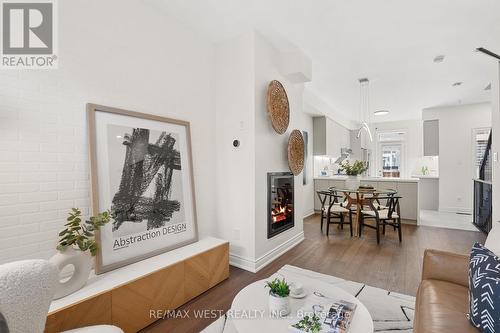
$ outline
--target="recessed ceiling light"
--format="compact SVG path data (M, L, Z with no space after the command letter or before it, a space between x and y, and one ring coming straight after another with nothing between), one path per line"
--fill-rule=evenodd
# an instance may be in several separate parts
M462 82L455 82L451 85L454 87L457 87L462 85L464 83Z
M374 114L376 116L383 116L389 114L389 111L387 110L377 110L379 111L375 111Z
M117 139L121 139L123 137L119 135L116 136Z
M444 61L445 56L443 55L440 55L436 56L433 60L434 63L440 63Z

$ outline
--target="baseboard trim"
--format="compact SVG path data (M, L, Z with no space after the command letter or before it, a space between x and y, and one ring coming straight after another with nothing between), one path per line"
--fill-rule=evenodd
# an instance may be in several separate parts
M256 263L256 272L260 270L269 264L277 258L294 247L300 243L305 239L303 230L301 232L266 253L262 257L257 258Z
M305 219L311 216L316 214L315 210L314 209L310 211L303 216L303 219Z
M444 208L440 208L439 211L448 213L463 214L472 214L473 212L474 211L470 208L452 207L442 207Z
M229 255L229 261L230 265L255 273L257 272L272 262L277 258L294 247L300 243L304 240L304 232L302 231L296 235L279 245L274 248L255 260L253 260L247 257L243 257L238 255L232 254Z
M249 258L244 257L233 254L229 254L229 265L234 266L250 272L255 273L255 262Z

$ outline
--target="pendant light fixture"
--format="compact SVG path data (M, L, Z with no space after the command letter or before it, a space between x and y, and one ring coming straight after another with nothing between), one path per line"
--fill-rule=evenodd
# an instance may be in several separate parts
M371 143L373 139L369 124L369 116L370 118L369 109L369 82L368 78L359 78L360 88L360 100L359 117L359 121L360 125L356 138L360 138L362 131L365 131L368 135Z

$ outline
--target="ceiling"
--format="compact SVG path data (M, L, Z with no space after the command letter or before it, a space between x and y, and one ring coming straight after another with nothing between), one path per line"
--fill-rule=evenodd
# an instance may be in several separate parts
M313 80L305 85L314 93L320 96L337 112L352 119L357 119L359 107L359 78L366 77L370 79L370 108L372 112L381 109L391 110L388 116L372 117L372 121L384 121L421 118L421 109L437 106L476 103L490 100L490 92L483 89L492 81L496 64L493 58L474 52L475 47L485 47L500 55L500 0L317 0L311 1L279 0L143 0L192 27L211 41L215 42L230 38L254 28L277 43L279 48L291 47L289 42L299 48L313 60ZM444 62L437 64L432 61L436 55L445 55ZM463 82L462 86L452 87L453 82Z

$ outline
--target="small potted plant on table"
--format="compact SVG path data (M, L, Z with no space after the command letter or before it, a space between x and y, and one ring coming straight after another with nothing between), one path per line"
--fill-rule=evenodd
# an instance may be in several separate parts
M290 307L290 301L289 297L290 291L289 284L283 279L276 278L272 281L267 281L266 285L269 289L269 307L270 311L273 316L285 316L289 314L291 310Z
M107 211L98 214L97 216L91 217L82 224L81 210L76 208L72 208L67 219L64 230L59 233L59 240L57 248L58 252L49 260L61 271L65 267L69 265L74 265L74 272L70 278L63 282L59 282L54 298L57 299L70 294L83 287L87 282L92 266L92 257L96 255L98 250L98 246L94 237L94 233L101 227L110 221L111 213Z

